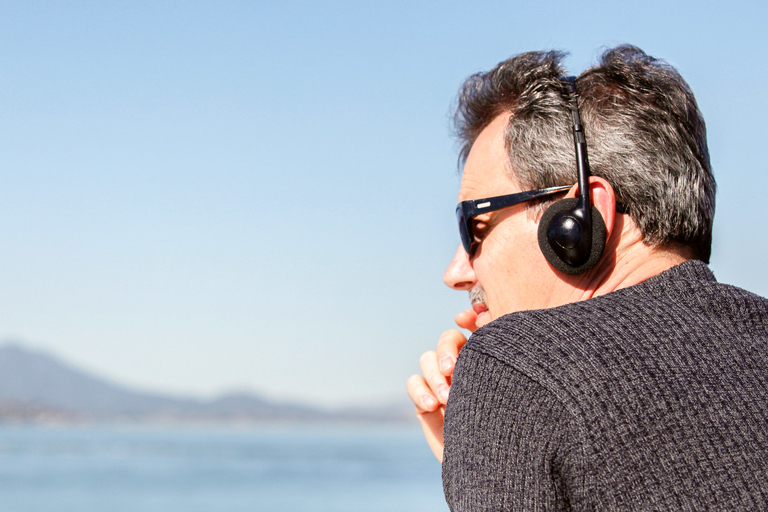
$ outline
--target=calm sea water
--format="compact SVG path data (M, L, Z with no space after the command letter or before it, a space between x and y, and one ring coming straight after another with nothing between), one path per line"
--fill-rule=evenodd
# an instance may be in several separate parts
M224 512L257 511L274 512L331 511L338 512L447 511L441 488L440 469L416 426L390 428L309 426L234 428L62 427L0 426L0 510L18 512L123 512L183 512L209 511Z

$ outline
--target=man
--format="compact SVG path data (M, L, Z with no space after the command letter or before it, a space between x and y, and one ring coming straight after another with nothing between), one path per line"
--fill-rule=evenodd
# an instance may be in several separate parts
M452 510L767 510L768 501L768 301L740 289L717 283L706 265L710 255L715 185L709 162L704 122L688 85L672 67L629 45L606 51L599 63L568 84L557 52L527 53L504 61L490 72L471 76L460 91L456 119L464 163L458 211L463 241L443 277L451 288L469 291L472 308L456 316L458 326L474 332L468 342L458 329L442 333L437 350L421 356L422 375L409 378L408 389L430 445L443 464L444 491ZM567 256L574 246L587 252L585 258ZM539 199L514 194L529 191Z

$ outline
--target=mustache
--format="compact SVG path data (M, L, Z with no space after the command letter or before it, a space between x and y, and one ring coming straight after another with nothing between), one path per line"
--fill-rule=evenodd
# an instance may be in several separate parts
M474 305L476 303L481 303L487 306L486 297L485 291L479 283L473 286L469 291L470 304Z

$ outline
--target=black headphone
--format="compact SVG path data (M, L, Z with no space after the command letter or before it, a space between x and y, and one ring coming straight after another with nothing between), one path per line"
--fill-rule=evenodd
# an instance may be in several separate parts
M590 174L584 130L580 120L575 77L567 77L562 80L567 84L572 93L571 106L573 123L572 127L576 157L579 197L557 201L547 209L541 219L538 230L538 239L540 248L548 261L554 268L568 274L580 274L591 270L599 261L605 248L606 230L604 221L598 210L591 205L588 179Z

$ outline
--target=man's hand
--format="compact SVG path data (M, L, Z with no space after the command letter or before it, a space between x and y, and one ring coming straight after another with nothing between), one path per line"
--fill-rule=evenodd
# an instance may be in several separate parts
M443 428L445 407L450 389L451 378L457 358L459 352L467 340L463 333L456 329L451 329L441 334L436 350L425 352L420 359L421 375L412 375L407 382L407 389L410 397L415 404L417 416L422 425L428 444L437 458L441 463L443 456ZM457 314L454 320L458 326L473 332L477 329L476 320L478 315L474 310L470 309Z

